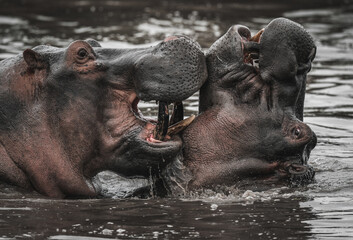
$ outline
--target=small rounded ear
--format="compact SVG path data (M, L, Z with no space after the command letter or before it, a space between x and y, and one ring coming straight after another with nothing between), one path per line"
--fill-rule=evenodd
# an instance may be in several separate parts
M44 64L43 63L42 58L40 54L30 49L26 49L23 53L23 56L25 61L30 69L36 69L43 68Z
M86 42L88 43L93 47L101 47L100 43L97 41L93 39L87 39Z

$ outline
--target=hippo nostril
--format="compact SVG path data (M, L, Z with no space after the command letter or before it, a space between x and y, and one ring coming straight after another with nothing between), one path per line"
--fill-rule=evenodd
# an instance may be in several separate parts
M237 30L240 36L248 40L251 38L251 33L249 29L247 27L243 26L239 26Z
M299 175L303 174L308 171L308 166L304 165L302 165L293 163L289 166L288 171L289 173L295 175Z
M315 176L315 172L313 168L313 167L306 165L307 166L302 166L294 165L296 166L292 166L290 170L289 168L290 178L290 185L294 187L297 186L302 186L313 182Z

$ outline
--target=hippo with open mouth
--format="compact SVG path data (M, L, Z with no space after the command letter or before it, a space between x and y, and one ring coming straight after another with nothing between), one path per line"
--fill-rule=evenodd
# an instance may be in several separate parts
M192 40L183 36L171 36L154 47L137 49L110 49L101 47L95 40L75 41L66 48L58 48L47 46L40 46L26 50L20 55L0 62L0 180L22 187L35 190L47 196L60 198L67 197L83 197L96 196L97 190L91 180L99 171L110 170L126 176L139 175L148 176L172 161L181 150L182 144L181 138L168 132L168 125L173 124L173 134L184 127L177 124L182 115L182 101L198 90L207 78L205 58L200 46ZM159 102L159 108L167 110L168 104L175 103L175 112L170 123L162 120L168 117L167 111L159 117L159 121L145 119L138 109L138 100L155 100Z
M311 64L315 56L316 48L312 38L301 25L284 18L275 19L253 37L246 26L236 25L230 28L227 33L215 42L206 53L206 60L208 72L208 80L201 88L200 93L199 114L190 126L183 131L182 136L184 145L182 154L165 168L162 174L163 186L168 193L179 194L204 187L212 187L216 185L233 185L242 180L250 179L248 183L253 184L257 182L274 184L288 181L292 184L305 184L311 182L314 177L314 169L307 164L311 150L315 147L317 140L315 133L303 121L303 108L306 84L306 77L311 68Z

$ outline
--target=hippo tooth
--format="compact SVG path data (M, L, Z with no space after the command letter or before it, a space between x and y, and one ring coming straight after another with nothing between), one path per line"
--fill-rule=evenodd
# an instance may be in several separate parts
M153 135L154 139L158 140L163 141L165 136L166 136L168 130L169 120L169 115L168 104L165 102L160 101L159 104L158 120L157 125L154 131Z
M254 59L252 63L252 64L255 68L259 68L259 61L256 59Z
M178 122L178 123L175 124L170 126L168 129L167 135L171 136L176 134L180 132L190 125L193 121L195 119L195 115L191 115L190 117Z
M170 126L177 123L177 122L182 121L184 117L183 104L182 102L175 102L173 108L172 116L171 116L169 124Z
M251 37L249 41L256 42L260 43L258 42L260 42L260 38L263 32L264 32L264 28L262 29L252 37Z

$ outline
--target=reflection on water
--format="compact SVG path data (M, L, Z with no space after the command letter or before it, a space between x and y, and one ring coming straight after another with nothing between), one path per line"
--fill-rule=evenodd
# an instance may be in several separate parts
M57 46L66 46L74 39L96 38L106 47L124 47L148 46L169 35L176 34L186 34L197 40L204 49L208 47L233 24L238 23L249 26L254 34L275 17L284 16L301 23L316 38L318 53L309 80L306 99L305 119L318 135L318 145L312 153L311 162L317 171L316 182L303 189L273 189L262 192L242 191L235 189L227 194L205 190L202 194L185 199L148 199L144 200L130 199L126 200L116 199L127 194L118 191L122 183L121 178L109 173L101 174L106 192L112 199L78 200L50 200L38 195L3 185L0 186L0 239L16 238L85 239L116 238L125 239L147 238L176 239L188 238L257 239L325 239L352 238L353 204L353 27L353 1L297 1L290 3L275 0L264 3L260 1L180 1L172 3L165 1L72 1L66 0L51 2L48 9L48 3L40 0L0 1L0 60L9 57L37 44L51 44ZM186 116L197 112L197 93L185 102ZM139 103L145 115L152 116L156 114L155 103ZM136 179L134 184L147 185L148 181L144 179Z
M169 239L217 238L226 239L248 239L249 237L265 239L305 239L311 235L309 225L306 221L314 217L310 207L300 207L298 199L285 199L261 202L255 202L251 204L227 203L196 201L184 201L171 199L129 200L78 200L72 201L26 199L22 200L3 200L1 204L7 204L7 208L0 208L0 214L6 214L1 223L1 229L6 229L8 236L16 236L20 238L25 238L29 236L38 238L50 236L50 239L79 239L75 236L106 237L124 239L150 239L154 238ZM20 207L30 205L32 208Z

